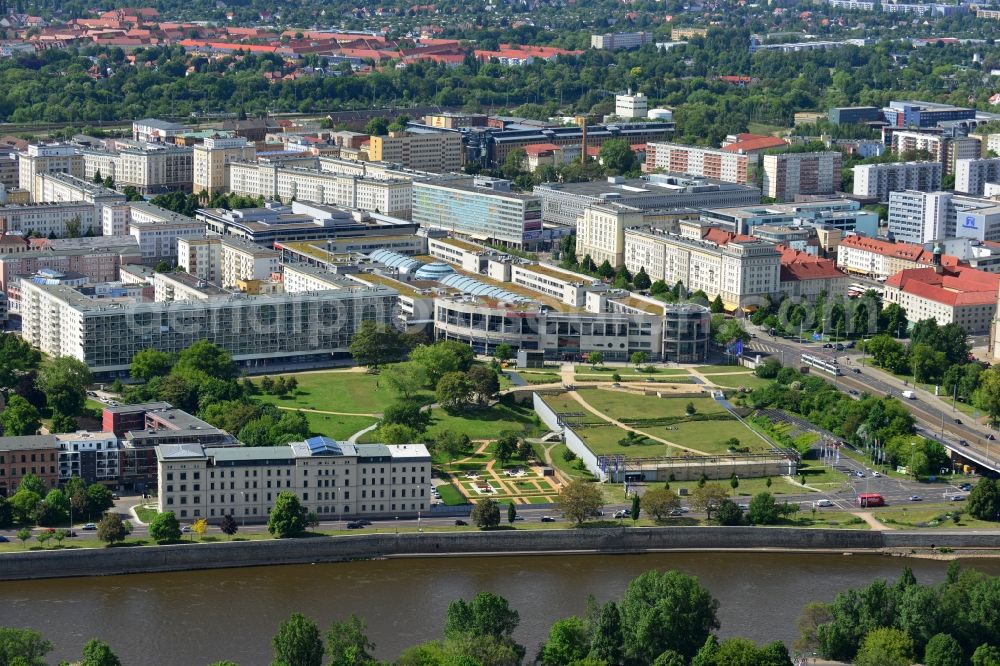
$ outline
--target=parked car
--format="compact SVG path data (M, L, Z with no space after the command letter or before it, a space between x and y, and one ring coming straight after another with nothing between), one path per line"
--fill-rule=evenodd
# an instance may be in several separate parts
M372 524L371 520L365 519L358 519L360 520L355 521L364 526L371 526Z
M468 525L467 521L461 519L457 519L453 522L455 526L466 526Z
M851 349L855 347L855 343L854 341L850 341L844 345L845 349Z
M853 389L849 389L848 393L851 395L855 396L859 395L859 392L857 390Z
M674 517L678 517L683 515L684 511L682 509L678 508L679 509L674 509L669 512L669 515Z
M361 529L365 526L358 521L352 521L347 523L347 529Z
M116 493L113 493L112 495L112 499L115 500L120 500L120 496Z
M614 518L621 519L629 517L630 513L629 511L623 509L615 512L614 514Z
M738 508L743 511L748 511L749 509L749 505L745 503L740 503L742 504L738 504Z
M551 516L541 516L541 522L555 522L555 518Z
M952 501L963 501L967 498L963 495L954 495L950 497L951 502Z
M843 351L845 350L845 346L841 343L837 343L834 348L838 351Z
M960 490L965 491L967 492L972 490L972 485L968 483L963 483L958 486Z
M187 525L186 525L181 528L182 533L189 533L193 530L191 530L191 526Z
M922 501L922 498L918 495L912 495L909 497L909 501Z
M517 514L519 515L515 515L514 520L515 521L523 521L525 520L524 516Z
M97 529L97 528L96 524L92 523L87 523L83 526L83 530L88 531L93 531Z
M7 537L0 535L0 543L4 543L9 542L9 539Z

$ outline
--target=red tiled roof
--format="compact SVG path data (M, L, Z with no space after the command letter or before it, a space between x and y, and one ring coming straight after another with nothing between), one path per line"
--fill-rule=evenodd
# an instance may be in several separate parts
M940 274L932 268L907 269L899 272L888 279L885 284L898 289L906 293L950 306L991 305L997 302L998 289L1000 289L1000 275L966 267L944 268Z
M539 143L535 144L529 144L523 147L527 155L539 155L543 153L555 151L560 149L560 147L551 143Z
M847 277L845 273L838 269L834 261L829 259L820 258L802 251L778 245L781 254L780 277L781 281L797 281L819 279L831 279Z
M789 143L777 137L742 134L737 137L738 141L722 148L723 151L730 152L747 152L775 148L786 147Z
M894 242L857 235L851 235L842 239L839 245L871 252L885 256L929 265L933 264L933 253L924 249L922 246L910 243ZM957 257L950 255L942 255L942 265L948 267L956 267L960 264Z
M737 234L714 227L710 227L702 234L702 239L716 244L722 246L732 243L737 243L758 242L759 239L748 235Z

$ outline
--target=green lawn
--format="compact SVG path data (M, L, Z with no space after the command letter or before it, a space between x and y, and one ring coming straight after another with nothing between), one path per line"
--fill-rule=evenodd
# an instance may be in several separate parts
M672 383L676 384L693 383L692 377L685 375L656 375L650 376L634 375L632 376L621 376L621 382L634 384L640 382L650 384ZM605 375L582 375L578 374L574 376L574 381L578 383L604 381L612 381L612 377Z
M579 460L567 461L563 458L564 453L568 450L565 444L558 444L551 449L551 454L553 466L562 472L563 474L571 479L577 479L590 480L594 478L586 468L578 468ZM544 460L544 455L540 458Z
M800 461L798 468L798 475L805 477L806 484L818 488L829 491L833 491L838 489L848 481L848 476L844 473L822 464L816 461Z
M597 455L618 454L628 457L660 457L668 455L678 455L680 451L655 440L649 439L640 444L634 443L626 447L617 443L627 436L627 432L609 424L604 426L587 426L573 429L584 440L593 453Z
M467 500L452 483L448 483L436 486L444 503L449 506L453 506L466 504Z
M816 510L815 512L805 509L784 519L777 527L806 527L864 530L871 530L870 526L862 519L847 512Z
M528 402L523 406L513 404L512 400L506 399L485 409L473 409L463 412L450 413L442 409L433 409L430 425L427 432L428 436L432 438L438 433L444 430L466 434L472 439L492 439L497 437L500 432L507 430L517 431L523 435L531 436L536 434L541 430L538 419Z
M159 513L156 509L150 506L135 506L135 512L139 519L144 523L150 523L155 516Z
M624 377L627 376L649 376L653 377L674 375L683 376L688 374L687 371L681 368L660 368L654 367L652 372L645 372L643 368L638 369L634 366L622 367L598 366L595 368L589 365L578 365L574 367L575 374L595 374L609 377L613 374L617 373Z
M300 373L286 376L294 376L299 384L295 394L281 397L270 395L260 395L261 400L281 406L359 414L380 413L388 405L397 399L397 395L386 386L384 382L379 383L379 375L354 372L333 371L316 373ZM432 399L430 392L421 394L424 400ZM260 383L260 378L254 378L256 383Z
M711 398L660 398L619 391L611 391L596 389L586 389L580 392L581 397L596 409L613 418L624 421L635 419L652 419L666 417L684 417L687 404L693 402L698 414L714 414L726 412L724 408Z
M766 451L770 449L767 444L735 418L724 420L681 422L670 429L666 426L657 426L639 429L663 438L680 446L691 448L711 454L717 453L721 454L728 453L724 442L733 437L739 439L742 447L747 447L753 452Z
M539 384L562 383L561 375L553 373L536 373L520 372L519 374L524 381L531 385Z
M777 496L788 494L803 494L807 492L799 486L789 482L787 478L782 476L773 476L771 480L771 488L767 487L766 478L740 478L736 494L738 503L747 503L751 497L765 491ZM675 492L685 487L690 493L697 485L697 481L678 481L669 483L671 489ZM727 479L709 481L724 486L729 492L730 496L734 495ZM658 487L657 483L650 483L647 487Z
M572 416L564 417L566 421L572 424L591 423L604 423L605 421L595 414L588 410L572 397L564 393L557 394L547 394L543 396L544 400L556 414L560 415L569 414L577 414L580 416Z
M355 433L377 422L376 418L360 416L345 416L307 412L303 412L309 424L311 432L317 435L323 435L336 439L346 439Z
M887 525L905 529L913 528L930 529L951 529L958 528L981 529L996 529L998 523L978 520L972 517L966 512L966 502L941 502L933 504L916 502L898 505L875 511L874 517ZM958 523L953 522L952 516L957 512L960 518Z
M716 385L727 388L739 388L744 387L750 389L760 388L768 386L774 381L754 376L752 373L746 374L727 373L729 374L722 374L706 375L707 379Z
M699 366L693 369L703 374L711 374L730 373L745 372L750 369L738 364L718 364L714 365Z

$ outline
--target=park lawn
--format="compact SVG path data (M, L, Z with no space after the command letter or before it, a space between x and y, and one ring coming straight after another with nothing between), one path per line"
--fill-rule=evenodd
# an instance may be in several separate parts
M832 468L817 461L799 461L797 476L804 476L806 484L815 487L827 490L836 490L848 482L848 478L847 474Z
M448 506L454 506L466 504L468 501L456 487L452 482L436 486L443 502Z
M615 426L609 424L604 426L592 426L573 429L584 440L590 450L596 455L619 455L631 458L644 457L660 457L680 454L679 450L651 439L647 439L646 443L623 446L617 442L627 436L627 432Z
M556 384L561 383L562 380L561 375L553 373L537 373L519 372L520 377L526 382L531 385L540 384Z
M875 518L887 525L901 527L905 529L913 528L924 529L954 529L958 528L977 529L996 529L997 523L975 519L966 512L966 502L942 502L934 503L908 502L902 504L878 510L874 514ZM952 515L956 512L960 512L960 520L957 524L953 522Z
M578 424L588 424L605 423L605 420L588 410L571 396L565 393L557 394L545 394L541 397L557 415L562 416L568 414L572 414L575 416L566 416L564 420L575 427Z
M566 461L563 456L568 449L565 444L560 443L553 447L551 451L552 464L557 469L565 476L573 480L593 480L593 475L584 467L577 468L577 464L583 464L577 459L570 461Z
M738 503L747 503L753 496L762 492L770 492L773 496L804 494L808 491L792 483L784 476L771 477L772 485L768 489L765 478L739 478L739 484L736 493ZM683 488L687 489L689 493L697 486L697 480L683 481L669 482L670 489L676 492ZM718 480L709 480L710 483L717 483L726 488L732 498L732 493L729 478ZM658 482L651 482L646 485L651 488L658 487Z
M512 400L504 399L486 408L449 413L443 409L433 409L427 436L433 439L437 434L446 430L468 435L470 439L494 439L503 431L514 431L523 436L533 436L541 430L538 419L530 405L515 405Z
M677 375L632 375L634 376L623 375L620 379L621 383L625 383L634 384L638 383L651 384L667 384L665 383L678 384L693 383L693 379L689 376L685 374ZM585 374L577 374L573 376L576 383L593 382L604 382L613 381L613 378L607 375Z
M379 383L379 375L355 372L332 371L315 373L299 373L285 376L294 376L299 384L294 395L279 396L269 395L260 395L261 400L281 406L356 414L360 415L381 413L386 407L398 398L397 394L389 389L385 382ZM430 392L421 392L418 397L425 402L433 400ZM253 380L259 384L260 378Z
M688 403L693 403L698 414L714 414L726 412L725 408L712 398L682 397L662 398L619 391L610 391L598 389L585 389L580 392L581 397L592 406L606 415L618 420L625 421L637 419L649 419L667 417L684 417Z
M578 365L574 367L575 374L583 374L587 375L591 374L610 377L613 374L617 373L624 377L627 376L649 376L653 377L662 376L684 376L688 374L686 370L682 368L662 368L654 367L652 372L648 372L634 366L599 366L595 367L588 365Z
M339 440L347 439L355 433L376 423L378 419L362 416L345 416L307 412L302 412L308 421L310 430L314 435L322 435Z
M742 387L750 389L761 388L769 386L774 380L764 379L756 376L751 373L743 374L730 373L726 374L705 375L707 379L718 386L728 388L740 388Z
M144 506L140 505L135 507L135 512L141 522L148 524L160 513L153 506Z
M702 374L723 374L745 372L749 370L748 368L737 364L715 364L715 365L696 366L694 370Z
M776 527L832 528L837 529L870 530L871 528L864 520L848 512L818 510L814 512L810 510L802 510L783 519Z
M653 435L660 437L680 446L712 454L727 454L726 440L734 437L740 440L741 446L749 448L751 452L770 451L770 446L735 418L722 420L700 421L685 421L672 426L657 426L640 429Z

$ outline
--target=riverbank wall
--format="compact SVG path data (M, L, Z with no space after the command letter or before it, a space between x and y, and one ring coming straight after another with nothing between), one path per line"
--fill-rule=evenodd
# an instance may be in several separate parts
M329 562L396 557L509 555L565 553L637 553L679 550L765 550L849 552L870 552L950 548L976 550L1000 549L1000 535L977 533L950 533L746 527L692 527L636 528L619 527L521 531L513 530L407 533L385 533L275 540L176 544L160 546L14 552L0 555L0 580L16 580L178 571L185 570Z

